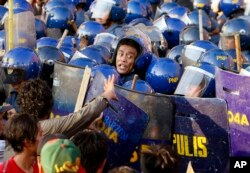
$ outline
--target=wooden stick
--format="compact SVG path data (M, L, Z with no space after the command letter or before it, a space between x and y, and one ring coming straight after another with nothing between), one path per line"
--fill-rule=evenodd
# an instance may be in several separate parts
M8 31L7 29L8 33L7 31L8 35L7 33L8 38L7 51L12 50L10 49L14 48L14 20L13 15L14 17L13 6L13 0L9 0L8 3L9 10L8 19Z
M203 26L202 15L202 9L200 9L198 10L199 14L198 17L199 15L199 32L200 40L204 40L203 30Z
M91 69L87 66L86 65L84 72L84 73L80 87L80 88L77 100L75 107L74 112L76 112L82 108L82 105L84 101L86 95L87 89L89 82L91 73Z
M133 79L131 89L134 90L135 88L136 82L138 78L138 76L139 75L135 74Z
M242 65L243 61L242 63L241 50L240 41L240 37L239 33L237 33L234 35L235 41L235 46L236 54L237 66L237 70L239 73L242 67Z
M57 45L56 48L60 49L61 45L62 47L63 42L69 31L68 29L65 29L64 32Z

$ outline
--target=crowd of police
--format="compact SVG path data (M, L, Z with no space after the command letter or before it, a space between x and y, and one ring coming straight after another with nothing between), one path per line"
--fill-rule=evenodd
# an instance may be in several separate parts
M109 75L114 75L116 84L125 88L148 94L158 94L177 95L189 97L197 97L212 98L216 97L215 86L215 72L218 68L236 73L240 71L239 67L250 72L250 30L249 3L242 0L194 0L190 1L134 0L13 0L13 10L14 16L13 25L9 25L9 4L1 1L0 12L0 45L1 53L0 58L1 62L0 77L0 104L11 106L9 115L20 111L16 99L22 83L28 80L38 78L45 80L52 89L58 85L55 77L54 64L59 63L82 69L87 66L92 69L92 77L98 71L108 78ZM9 35L12 29L9 27L14 27L13 38ZM236 35L237 33L240 41L238 49ZM237 59L238 53L239 48L241 63ZM135 86L133 80L138 77ZM12 48L9 43L13 43Z

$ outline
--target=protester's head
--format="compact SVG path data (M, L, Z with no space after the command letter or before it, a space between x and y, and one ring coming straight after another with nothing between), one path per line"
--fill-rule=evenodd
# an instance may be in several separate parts
M116 68L119 74L124 75L131 73L134 67L136 59L140 55L142 51L142 47L141 46L135 39L127 37L125 37L120 40L118 44L114 55L115 63Z
M86 172L91 173L97 173L102 172L103 169L105 164L108 153L108 141L106 137L101 133L95 130L91 130L87 129L86 130L79 132L74 136L72 140L79 148L81 152L81 162L82 166L86 169Z
M17 102L20 107L20 112L24 112L38 117L39 120L44 119L49 117L52 107L53 102L52 97L52 92L50 88L46 82L40 79L34 79L28 81L23 84L20 90L17 100Z
M176 172L177 168L177 160L175 155L171 148L166 146L156 145L152 145L154 146L149 146L149 147L143 150L142 149L140 161L141 163L141 167L142 173L172 173Z
M37 117L27 114L16 114L8 120L4 130L4 134L6 139L11 146L15 152L19 153L23 152L25 147L29 149L29 151L30 151L36 155L37 147L38 144L42 136L42 131L39 123Z
M53 139L46 142L46 143L42 148L40 157L41 161L42 169L44 173L69 173L74 173L78 172L81 166L80 162L81 155L80 151L75 145L73 142L67 139Z
M108 173L136 173L138 172L134 169L127 166L121 166L119 167L111 169L113 170L108 171Z

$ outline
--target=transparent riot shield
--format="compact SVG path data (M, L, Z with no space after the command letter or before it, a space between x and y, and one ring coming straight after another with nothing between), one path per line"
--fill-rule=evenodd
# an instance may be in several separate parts
M35 49L36 45L36 36L35 23L35 19L34 14L30 11L24 11L26 12L21 12L13 15L13 40L13 47L19 47L17 46L27 47L33 49ZM4 21L4 25L6 36L5 34L5 39L6 51L10 50L9 49L8 45L11 40L9 39L11 38L9 34L10 34L11 29L8 27L12 27L8 25L8 17L6 17Z
M67 64L56 61L55 60L54 69L54 75L52 91L53 93L53 100L52 117L68 115L70 113L74 112L74 110L78 95L80 88L81 83L84 72L84 69L79 67L71 66Z

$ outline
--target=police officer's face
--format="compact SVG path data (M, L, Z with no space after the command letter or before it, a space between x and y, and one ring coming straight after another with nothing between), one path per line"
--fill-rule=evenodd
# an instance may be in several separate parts
M119 74L126 74L130 73L133 68L134 64L137 54L137 50L134 48L130 46L126 45L121 45L118 49L116 59L116 67Z

